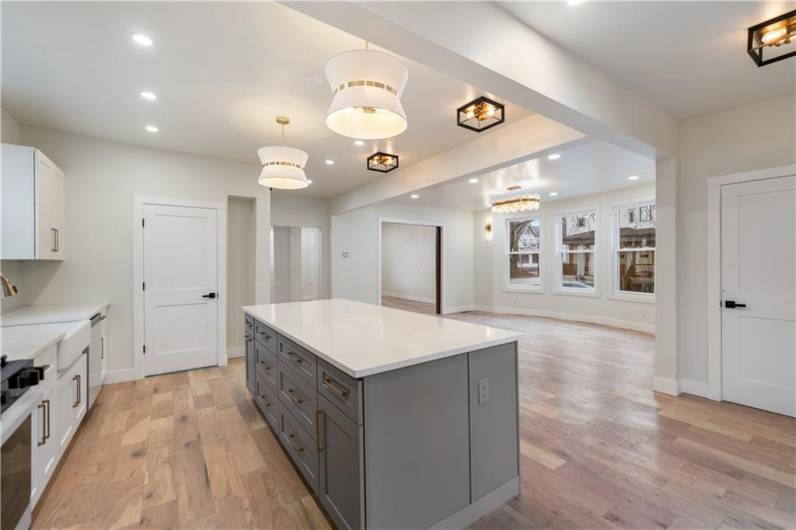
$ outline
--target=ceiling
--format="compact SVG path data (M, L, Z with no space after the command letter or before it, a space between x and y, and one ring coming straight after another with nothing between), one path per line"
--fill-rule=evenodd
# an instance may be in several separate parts
M158 148L257 163L256 148L281 142L275 115L287 114L294 122L286 129L286 143L309 152L307 174L314 184L299 193L328 197L383 177L365 169L365 158L377 149L399 154L402 168L476 138L474 133L455 126L455 108L482 94L475 88L404 59L411 75L402 99L410 124L406 133L386 141L370 141L359 147L350 139L332 133L323 125L331 94L324 75L324 64L335 54L365 45L360 39L276 3L201 2L72 3L5 2L2 15L2 106L23 123ZM136 31L152 36L155 46L143 49L130 41ZM507 123L530 115L522 108L507 104ZM145 89L157 93L157 102L145 102L138 94ZM144 130L146 124L157 124L161 132L153 134ZM326 158L336 163L326 166Z
M488 208L494 195L504 192L509 185L520 185L524 191L540 194L542 202L553 202L653 182L655 178L655 161L603 141L583 140L570 147L556 152L562 156L556 160L548 160L547 155L477 176L479 182L471 183L470 177L451 180L416 192L417 199L407 194L389 201L395 203L454 209L482 210ZM640 178L630 181L627 177L636 175ZM559 193L554 198L548 195L552 192Z
M664 111L679 119L685 119L796 92L796 58L758 68L746 53L747 28L753 25L796 8L795 2L706 1L702 2L608 2L588 0L574 6L564 2L500 2L502 7L527 25L604 72Z

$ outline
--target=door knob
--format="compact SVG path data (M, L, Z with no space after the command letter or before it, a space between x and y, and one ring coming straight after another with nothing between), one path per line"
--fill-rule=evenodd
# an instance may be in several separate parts
M746 307L746 304L740 303L736 303L735 301L731 300L727 300L724 302L725 308L735 309L733 308L742 308Z
M214 292L212 292L202 296L203 298L214 299L216 298L216 293Z

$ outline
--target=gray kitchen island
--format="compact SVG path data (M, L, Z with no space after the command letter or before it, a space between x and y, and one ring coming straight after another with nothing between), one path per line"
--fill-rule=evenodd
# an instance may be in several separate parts
M462 528L519 494L517 342L520 334L495 328L340 299L242 307L246 315L246 380L255 401L281 444L338 528Z

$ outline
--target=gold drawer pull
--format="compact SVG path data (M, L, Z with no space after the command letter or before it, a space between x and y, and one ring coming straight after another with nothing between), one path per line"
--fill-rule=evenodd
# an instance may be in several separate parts
M287 391L292 401L297 404L301 404L303 403L303 399L294 397L295 393L294 389L288 389Z
M334 383L331 379L324 377L323 380L324 385L328 387L335 394L342 399L345 399L350 392L346 389L341 387Z
M301 364L303 360L295 355L294 353L289 351L287 354L289 358L298 364Z

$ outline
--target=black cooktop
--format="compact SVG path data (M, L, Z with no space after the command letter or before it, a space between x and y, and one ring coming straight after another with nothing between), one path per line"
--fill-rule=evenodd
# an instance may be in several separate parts
M33 360L16 360L8 361L6 355L0 356L0 378L2 382L0 386L0 413L4 412L9 407L25 393L30 387L38 384L44 377L44 372L46 367L33 367Z

